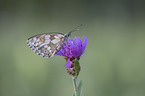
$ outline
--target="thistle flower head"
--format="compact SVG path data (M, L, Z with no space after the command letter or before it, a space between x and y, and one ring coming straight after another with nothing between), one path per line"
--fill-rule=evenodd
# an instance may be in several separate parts
M64 56L67 62L66 65L65 65L67 69L72 68L74 65L74 61L75 59L79 60L82 54L83 55L84 54L87 43L87 38L84 36L83 35L82 39L80 37L76 37L72 39L69 38L67 42L64 42L61 46L61 48L59 52L58 51L56 55ZM81 40L83 39L83 41Z

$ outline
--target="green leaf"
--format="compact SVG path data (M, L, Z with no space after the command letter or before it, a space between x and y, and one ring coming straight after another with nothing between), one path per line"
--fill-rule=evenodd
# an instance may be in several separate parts
M78 89L78 93L77 91L78 96L81 96L82 85L82 81L80 81L77 89ZM75 96L75 93L72 95Z
M79 76L80 67L77 57L74 62L75 72L75 76L77 79L78 74Z
M80 81L78 87L78 96L80 96L82 88L82 81Z
M75 93L72 95L75 96Z

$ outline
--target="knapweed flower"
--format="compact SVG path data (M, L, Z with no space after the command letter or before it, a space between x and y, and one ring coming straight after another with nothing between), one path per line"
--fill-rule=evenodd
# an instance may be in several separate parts
M67 70L71 72L68 72L72 74L75 73L71 71L75 71L74 67L74 63L76 59L79 60L82 54L83 55L84 54L87 43L87 39L84 35L82 38L82 39L80 37L76 37L72 39L69 38L67 42L64 42L61 46L61 48L59 52L58 51L56 55L64 56L67 62L65 66L66 66ZM82 41L83 38L84 42ZM77 66L79 66L78 64ZM79 69L80 71L80 68Z

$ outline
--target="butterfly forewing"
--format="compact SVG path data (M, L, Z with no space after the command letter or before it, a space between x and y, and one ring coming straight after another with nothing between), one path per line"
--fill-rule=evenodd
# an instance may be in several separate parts
M55 53L59 50L61 45L64 41L66 37L64 37L66 36L60 33L45 33L43 34L37 35L29 38L27 41L27 43L32 50L39 55L47 58L49 57L49 58L53 56L54 56Z

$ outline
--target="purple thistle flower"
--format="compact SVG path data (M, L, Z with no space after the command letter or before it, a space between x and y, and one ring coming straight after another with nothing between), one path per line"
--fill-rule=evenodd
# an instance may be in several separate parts
M82 54L83 55L84 54L87 43L87 38L84 36L83 35L82 39L79 37L76 37L72 39L69 38L67 42L64 42L61 46L61 48L59 52L58 51L56 55L64 56L67 62L65 66L66 66L67 69L69 69L72 65L73 64L75 59L77 58L79 60ZM84 44L82 40L83 38L84 42Z

